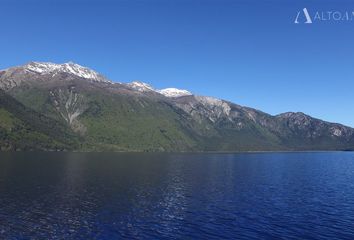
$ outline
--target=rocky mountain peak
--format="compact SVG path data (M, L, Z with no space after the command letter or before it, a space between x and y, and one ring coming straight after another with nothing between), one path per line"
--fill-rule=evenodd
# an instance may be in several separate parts
M139 81L134 81L132 82L127 84L129 87L140 92L144 92L155 91L155 89L150 85L146 83Z
M61 64L57 64L49 62L31 62L27 64L22 67L27 71L33 72L41 75L48 74L54 76L59 73L66 73L74 75L82 78L89 79L96 82L111 82L108 80L103 76L95 71L91 69L72 62L69 62Z
M154 88L150 85L146 83L139 81L134 81L132 82L127 84L129 87L140 92L155 92L163 95L166 97L174 98L184 96L192 95L192 93L186 90L185 90L174 88L156 89Z
M302 112L287 112L285 113L280 114L277 116L282 117L306 117L307 115Z

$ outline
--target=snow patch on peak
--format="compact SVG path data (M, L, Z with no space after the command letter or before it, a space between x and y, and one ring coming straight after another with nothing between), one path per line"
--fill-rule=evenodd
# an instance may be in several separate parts
M186 90L183 90L175 88L168 88L164 89L158 90L159 93L167 97L176 97L187 96L192 95L192 93Z
M26 63L25 68L28 70L38 73L47 73L58 69L59 68L59 64L57 64L46 62L48 63L40 62L31 62L27 64Z
M127 85L135 90L142 92L152 91L156 91L155 90L153 87L146 83L138 81L134 81L132 82L127 84Z
M102 76L96 72L90 69L79 65L71 62L67 63L65 63L61 65L63 71L71 73L80 77L89 79L102 80L103 76Z
M134 81L130 83L127 83L127 87L128 86L133 89L140 92L155 92L163 95L167 97L171 97L171 98L189 95L191 95L193 94L186 90L184 90L173 88L160 89L155 89L150 85L146 83L139 81Z
M105 82L109 83L111 82L98 73L86 67L81 66L81 65L70 62L61 64L57 64L48 62L31 62L25 65L25 69L29 71L41 74L51 74L54 76L59 73L62 72L72 74L79 77L92 80L98 82Z

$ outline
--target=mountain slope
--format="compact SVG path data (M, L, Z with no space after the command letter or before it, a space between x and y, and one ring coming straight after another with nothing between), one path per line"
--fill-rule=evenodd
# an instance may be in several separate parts
M35 80L27 85L22 85L7 91L23 104L65 125L77 134L83 138L83 145L81 150L133 151L188 151L196 149L196 143L193 136L180 124L179 119L184 116L175 114L175 110L169 104L154 97L136 94L129 88L112 86L108 84L87 83L81 79L72 78L59 82L52 79L46 82L41 81L39 85Z
M354 130L340 124L331 123L313 118L303 113L296 113L291 112L278 115L275 118L278 123L277 128L272 131L276 132L279 135L284 143L294 149L303 150L309 150L316 149L320 150L333 149L353 149L354 135Z
M63 125L53 120L26 107L1 90L0 91L0 144L1 150L62 150L66 149L71 150L78 148L75 135Z
M100 74L92 70L73 63L60 64L32 62L23 66L15 67L0 71L0 88L7 92L4 98L10 98L19 102L24 107L48 119L62 128L66 135L57 140L71 149L79 150L96 151L250 151L273 150L343 150L354 149L354 129L338 124L330 123L313 118L302 113L286 113L273 116L251 108L240 106L236 104L216 98L194 95L188 91L172 88L158 90L143 82L133 82L128 84L111 82ZM45 125L35 125L35 130L41 131L50 138L59 137L51 135ZM9 121L9 114L3 113L2 120L4 127ZM15 116L24 118L31 113L22 112ZM75 146L68 142L77 142L79 138L80 144Z

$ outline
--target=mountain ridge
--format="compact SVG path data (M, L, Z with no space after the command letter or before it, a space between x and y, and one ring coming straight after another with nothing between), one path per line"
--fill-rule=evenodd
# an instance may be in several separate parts
M156 89L146 83L136 81L129 83L112 82L95 71L71 62L62 64L32 62L25 65L0 70L0 88L17 101L32 110L65 125L79 137L83 139L80 149L94 150L133 151L189 151L196 150L205 151L302 150L344 150L353 149L354 143L354 129L341 124L331 123L317 119L303 113L288 112L275 115L271 115L258 110L213 97L194 95L190 91L173 88Z

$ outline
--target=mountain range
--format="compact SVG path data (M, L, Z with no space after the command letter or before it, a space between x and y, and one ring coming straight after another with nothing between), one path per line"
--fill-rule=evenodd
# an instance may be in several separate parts
M289 151L312 150L354 150L354 129L340 124L323 121L299 112L288 112L274 116L252 108L241 106L231 102L212 97L194 95L190 91L171 88L157 90L143 82L120 83L111 81L95 71L71 62L62 64L39 62L31 62L22 66L13 67L0 71L0 150L84 151Z

